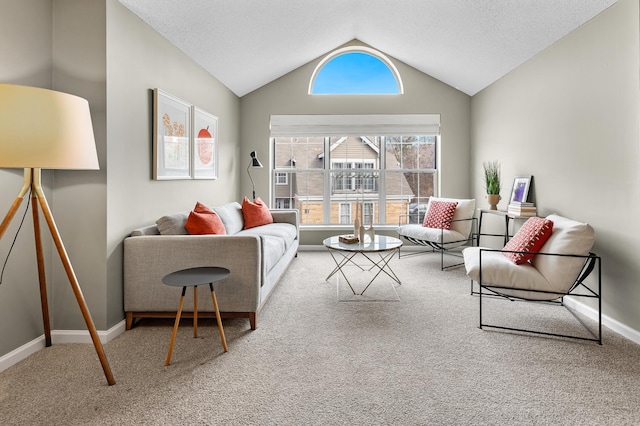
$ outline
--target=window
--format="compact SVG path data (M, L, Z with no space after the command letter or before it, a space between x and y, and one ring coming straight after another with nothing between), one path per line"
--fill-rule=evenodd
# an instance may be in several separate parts
M403 94L401 77L392 62L383 54L373 49L362 46L351 46L336 50L325 57L318 65L312 75L309 87L309 93L314 95L331 94Z
M351 204L349 203L340 203L339 207L340 211L340 223L343 224L348 224L352 223L351 212Z
M356 202L362 207L363 224L398 224L401 215L410 217L419 206L426 204L430 196L436 194L437 171L436 156L439 139L439 115L433 114L392 116L272 116L271 126L273 161L273 200L276 207L287 198L291 207L301 211L301 226L352 224L355 218ZM361 131L363 136L343 136ZM286 185L278 184L287 181Z
M291 200L287 198L277 198L275 201L275 208L278 209L290 209L291 207Z
M332 162L332 169L336 172L333 176L334 181L333 183L335 192L355 191L360 190L374 191L376 187L376 178L362 171L366 169L374 169L374 162L369 160L361 161L357 160L344 162Z
M275 184L278 185L287 185L288 183L288 174L286 173L276 173L275 176Z
M373 224L374 222L374 203L372 202L364 202L363 205L363 226Z

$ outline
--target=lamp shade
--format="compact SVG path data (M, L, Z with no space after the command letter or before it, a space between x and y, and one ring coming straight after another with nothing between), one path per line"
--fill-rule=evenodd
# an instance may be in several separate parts
M98 161L88 101L70 94L34 87L0 84L0 168L82 169L99 169Z
M251 158L252 158L251 167L255 167L262 168L263 166L260 162L257 157L256 151L252 151L250 154Z

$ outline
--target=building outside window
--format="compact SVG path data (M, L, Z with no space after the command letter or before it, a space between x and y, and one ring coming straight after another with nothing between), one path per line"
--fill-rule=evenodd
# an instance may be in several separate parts
M276 173L275 176L275 184L278 185L287 185L288 183L288 174L286 173Z
M435 134L414 135L322 136L274 136L272 131L273 173L273 200L275 206L285 205L285 200L289 200L288 205L299 210L301 214L301 226L352 224L358 203L362 211L362 218L365 225L398 224L401 220L414 222L418 219L410 215L411 209L427 203L430 196L435 195L437 175L436 152L439 137Z

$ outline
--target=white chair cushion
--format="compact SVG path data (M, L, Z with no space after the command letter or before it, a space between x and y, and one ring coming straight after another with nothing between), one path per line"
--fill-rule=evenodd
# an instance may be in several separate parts
M499 252L482 252L482 283L488 285L496 285L504 287L510 287L524 290L499 290L500 293L537 300L549 300L557 298L559 294L530 292L525 290L547 291L566 293L570 290L583 266L586 259L560 256L535 255L531 262L518 265L514 264ZM552 234L540 250L541 253L570 254L584 256L588 255L595 241L594 230L590 225L572 220L553 214L546 218L554 222ZM475 247L463 249L463 254L467 275L473 280L479 282L480 276L480 247Z
M470 219L474 216L475 210L475 199L463 199L430 197L429 202L434 201L441 201L458 202L453 219L453 220ZM472 221L468 220L469 221L453 222L450 229L460 234L465 238L470 234L472 227Z
M399 226L397 231L400 236L411 237L419 240L435 242L436 243L442 243L461 242L453 246L448 246L447 248L453 247L464 244L466 241L467 237L454 230L444 230L436 228L430 228L417 224L408 224Z
M595 242L595 235L594 230L590 225L566 218L553 213L546 218L553 221L553 233L539 251L545 253L573 254L584 256L589 254ZM534 267L540 272L556 291L563 292L568 291L580 272L585 260L584 258L576 258L553 256L535 255L531 262Z
M555 291L551 285L538 270L529 263L517 265L510 261L500 252L494 252L484 251L482 255L482 284L487 285L494 285L517 288L521 290L511 290L505 289L493 290L502 294L536 300L553 300L560 295L549 293L538 293L546 290ZM483 247L469 247L462 250L467 276L474 281L480 282L480 251ZM537 290L534 292L523 290Z

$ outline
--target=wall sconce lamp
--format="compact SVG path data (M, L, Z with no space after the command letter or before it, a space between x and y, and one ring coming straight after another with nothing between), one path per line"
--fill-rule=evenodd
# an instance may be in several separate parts
M46 287L45 269L39 221L39 206L43 214L96 350L109 385L114 385L115 381L87 305L41 186L41 169L73 169L98 170L99 166L88 102L82 98L68 94L39 88L6 84L0 84L0 168L24 168L24 184L0 226L0 240L26 195L30 194L32 211L45 340L46 346L51 346L51 334Z
M251 162L247 168L247 172L251 181L253 192L252 190L253 200L256 200L255 186L254 182L251 176L250 169L253 168L262 168L263 166L258 159L256 155L256 151L252 151L250 154L251 158Z

